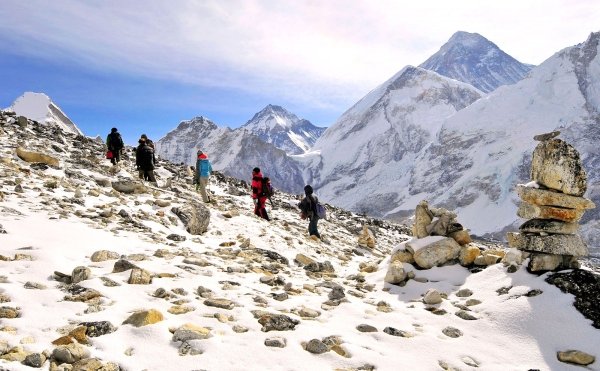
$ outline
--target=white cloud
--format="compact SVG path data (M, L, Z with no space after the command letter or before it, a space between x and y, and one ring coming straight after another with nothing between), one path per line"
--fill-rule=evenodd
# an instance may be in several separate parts
M589 32L597 31L600 11L596 0L506 0L501 2L425 0L414 2L390 0L368 1L345 0L311 1L276 0L160 1L136 1L6 0L0 3L0 39L12 40L19 52L59 61L63 60L91 66L98 69L151 76L194 84L242 89L324 106L352 102L408 64L417 65L435 52L457 30L480 33L522 62L538 64L562 48L584 41Z

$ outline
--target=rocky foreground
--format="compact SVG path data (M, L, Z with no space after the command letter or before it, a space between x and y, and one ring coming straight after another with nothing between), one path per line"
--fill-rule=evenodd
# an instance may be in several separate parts
M554 314L542 311L555 300L555 288L546 294L544 279L576 297L573 305L588 319L568 325L585 336L599 339L600 317L600 279L590 271L578 269L541 277L533 276L522 267L505 267L500 261L507 248L471 242L484 258L442 268L403 268L403 278L397 285L384 283L392 249L410 238L412 229L329 207L329 220L319 222L324 241L310 240L306 235L306 223L298 219L295 196L277 193L270 223L253 216L246 182L214 175L212 202L204 205L194 191L187 167L160 161L158 188L138 181L128 155L119 167L112 167L103 157L103 141L76 135L5 113L0 113L0 232L0 371L39 368L52 370L267 369L330 369L363 370L404 368L427 369L497 369L595 366L598 354L568 334L553 343L533 347L544 334L533 328L514 335L537 317L556 322ZM58 243L49 238L46 245L15 245L18 224L11 219L54 223L70 228L56 232L31 225L32 234L79 237L82 230L90 230L88 239L61 242L69 248L46 251ZM572 297L561 294L560 302L571 307ZM497 339L488 343L486 335L492 332Z

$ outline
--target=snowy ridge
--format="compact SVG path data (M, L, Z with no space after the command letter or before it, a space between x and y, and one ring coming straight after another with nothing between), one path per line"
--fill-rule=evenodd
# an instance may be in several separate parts
M26 92L21 97L17 98L7 110L14 112L18 115L30 118L41 123L55 125L66 131L81 135L81 131L47 95L42 93Z

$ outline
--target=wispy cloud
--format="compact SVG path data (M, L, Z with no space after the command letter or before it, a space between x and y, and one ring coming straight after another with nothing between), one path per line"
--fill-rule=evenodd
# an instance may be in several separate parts
M87 66L94 69L174 80L188 84L241 90L326 107L355 100L408 64L418 65L433 53L457 30L480 33L523 62L539 63L561 48L583 41L589 32L599 29L600 9L596 0L507 0L500 2L429 0L415 2L391 0L365 1L344 0L312 1L259 0L153 1L4 0L0 4L0 40L11 45L15 52L50 60Z

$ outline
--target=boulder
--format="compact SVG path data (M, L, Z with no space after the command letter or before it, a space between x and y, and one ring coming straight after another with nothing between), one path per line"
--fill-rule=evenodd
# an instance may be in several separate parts
M463 230L456 231L448 234L448 237L453 238L460 246L466 245L472 242L472 240L468 231L463 229Z
M591 209L595 208L594 202L583 197L578 197L555 191L531 187L527 187L523 185L517 185L517 193L522 200L527 203L543 206L552 206L576 209Z
M468 266L474 263L475 260L481 253L480 249L476 246L471 244L468 244L461 247L459 254L459 263L463 266Z
M135 268L131 270L130 276L128 282L130 284L142 284L144 285L152 283L152 274L146 270L137 268Z
M417 238L421 238L425 237L429 235L426 228L431 222L433 218L433 214L431 212L428 208L428 203L426 200L422 200L417 206L415 210L415 222L413 226L413 236Z
M458 258L461 248L459 244L452 238L434 237L429 237L416 241L426 240L424 245L415 243L414 241L411 241L406 244L407 250L412 251L416 263L419 267L427 269L443 264L451 260ZM430 243L425 243L428 241L433 241Z
M557 138L540 142L535 149L532 156L531 173L531 179L544 186L570 195L581 196L586 192L587 186L587 176L582 164L579 154L574 147L562 140Z
M60 363L67 363L72 364L82 359L90 357L90 352L87 348L82 345L75 343L65 345L61 345L54 349L52 353L52 358Z
M361 233L358 238L358 245L362 247L374 248L375 246L375 238L373 234L366 225L364 225Z
M579 235L561 235L559 234L543 236L532 234L509 232L507 234L508 246L521 250L535 252L540 252L549 254L579 256L587 256L589 253L587 247Z
M532 253L530 259L530 261L528 266L529 270L533 272L548 271L552 271L560 267L563 261L563 257L560 255L547 254L539 253Z
M442 303L443 300L441 294L435 289L429 289L425 294L423 298L423 302L426 304L432 305Z
M406 280L408 274L405 272L403 263L397 260L392 262L391 262L389 266L386 274L384 280L387 283L394 284L398 284Z
M204 233L207 231L210 220L210 210L202 204L195 200L192 200L188 205L180 207L174 207L170 210L183 222L187 232L193 235L199 235Z
M414 263L414 261L413 254L408 251L404 249L402 249L395 251L392 255L389 262L391 263L395 261L399 261L405 263L410 263L410 264Z
M553 219L570 223L578 222L582 217L585 211L581 209L571 209L549 206L542 206L524 203L521 203L517 211L518 216L525 219Z
M147 193L148 191L147 187L139 181L135 180L123 180L119 181L115 181L111 183L113 189L121 193L130 194L134 194Z
M111 260L119 259L120 256L119 253L107 250L100 250L93 253L90 259L93 262L100 262L104 261Z
M90 268L83 266L79 266L75 268L74 268L71 275L73 284L78 283L82 281L90 279L92 275L91 272Z
M59 167L60 163L58 159L49 155L40 152L28 151L21 147L17 147L16 152L17 155L20 159L29 163L42 163L55 168Z

